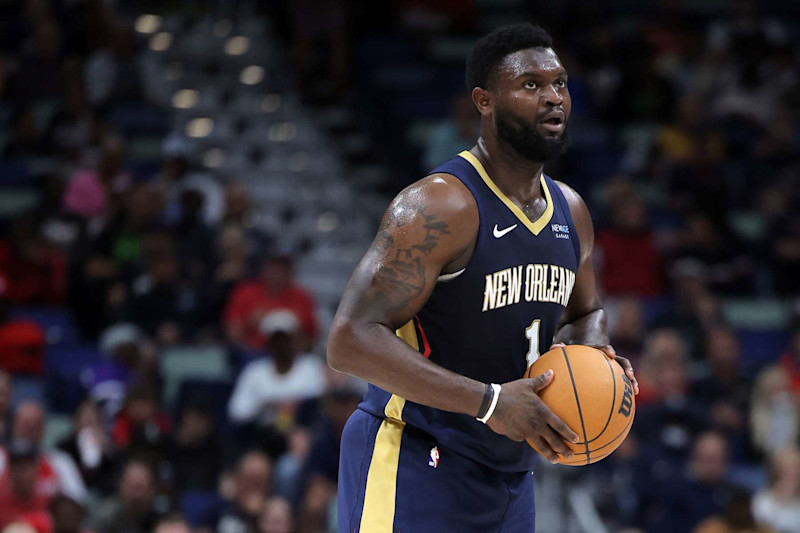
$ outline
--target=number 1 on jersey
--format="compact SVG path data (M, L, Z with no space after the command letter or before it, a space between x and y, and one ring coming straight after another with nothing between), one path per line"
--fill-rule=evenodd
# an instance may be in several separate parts
M539 357L539 339L540 319L536 319L526 328L525 333L526 337L530 340L529 349L527 356L527 365L528 367L534 363Z

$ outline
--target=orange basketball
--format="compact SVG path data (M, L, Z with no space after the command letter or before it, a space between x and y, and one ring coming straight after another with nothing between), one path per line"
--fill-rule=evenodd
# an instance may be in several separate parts
M550 369L555 373L552 382L539 394L545 404L580 437L577 443L567 443L575 454L570 460L559 454L559 464L577 466L594 463L608 456L621 444L630 431L635 413L635 400L632 385L619 364L597 349L580 345L570 345L563 348L559 347L544 354L528 368L525 378L535 377ZM532 442L527 442L536 450Z

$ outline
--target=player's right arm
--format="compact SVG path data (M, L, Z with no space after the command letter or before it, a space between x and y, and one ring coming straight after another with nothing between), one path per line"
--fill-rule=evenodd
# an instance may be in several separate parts
M440 274L456 271L466 266L472 253L478 230L478 211L473 196L458 179L448 175L433 175L413 184L398 195L387 210L375 240L357 267L344 293L330 332L327 356L330 367L359 377L383 389L411 401L438 409L475 416L483 400L485 384L445 369L423 357L395 334L396 330L413 318L429 298ZM564 440L577 440L577 436L541 402L536 393L552 381L552 376L543 375L533 379L523 379L503 384L497 407L488 424L495 431L518 441L529 438L552 460L555 455L551 450L570 455Z

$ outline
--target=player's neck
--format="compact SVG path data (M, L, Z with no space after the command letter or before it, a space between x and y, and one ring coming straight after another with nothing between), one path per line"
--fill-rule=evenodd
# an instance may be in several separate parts
M507 196L526 202L542 197L540 182L544 164L540 162L533 162L521 156L509 146L505 146L498 142L496 138L488 138L480 137L472 152L481 162L492 180Z

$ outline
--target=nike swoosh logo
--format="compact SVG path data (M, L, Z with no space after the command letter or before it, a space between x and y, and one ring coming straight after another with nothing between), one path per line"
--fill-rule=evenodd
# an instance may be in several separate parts
M497 224L495 224L493 231L493 236L496 238L500 238L502 237L517 227L517 224L515 224L502 230L499 230Z

